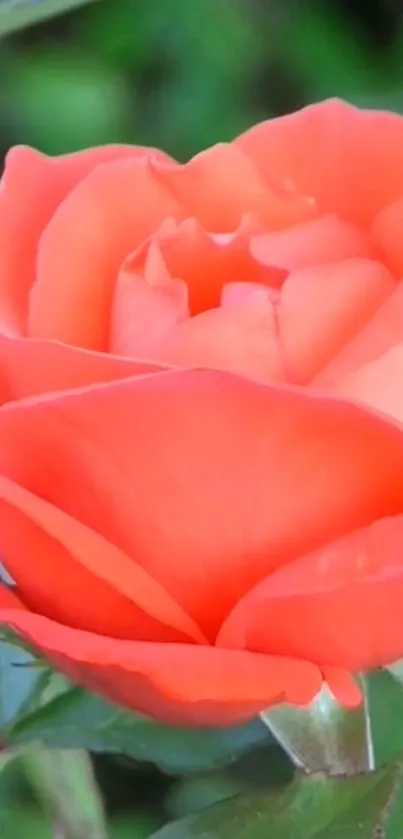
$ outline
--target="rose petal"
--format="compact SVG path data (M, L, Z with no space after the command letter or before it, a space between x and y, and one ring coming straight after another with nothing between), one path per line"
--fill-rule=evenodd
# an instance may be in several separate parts
M277 266L291 272L306 267L311 267L354 257L371 257L371 249L369 238L355 226L329 214L279 231L266 232L255 236L251 239L251 251L254 257L267 267Z
M100 533L143 566L186 610L212 639L224 618L246 591L282 564L379 517L400 513L403 499L403 435L401 429L362 408L305 390L262 385L227 374L208 371L181 371L136 378L7 405L0 411L0 471Z
M301 194L314 196L321 212L331 212L358 225L369 225L377 212L403 194L403 118L396 114L355 108L342 101L333 99L310 106L292 114L261 123L239 137L236 144L253 162L263 176L271 183L273 178L290 179Z
M350 340L332 360L315 378L312 384L318 387L326 387L331 386L362 367L379 358L395 346L403 342L403 283L399 282L394 289L367 324Z
M279 350L277 320L271 294L265 287L236 283L232 286L226 286L222 307L210 310L182 321L160 338L149 355L163 363L183 367L201 367L220 370L224 370L264 381L281 381L284 377L283 359ZM242 293L242 298L236 306L234 298Z
M403 342L371 363L364 366L343 378L330 388L335 395L361 402L379 411L389 415L394 419L403 423Z
M338 704L343 707L353 709L359 707L362 703L362 695L359 687L352 674L341 668L328 665L321 668L323 677L326 683Z
M173 599L136 563L99 535L48 502L5 478L0 476L0 502L1 555L7 569L16 583L23 600L32 608L69 625L116 637L173 640L193 639L203 643L204 638L193 622Z
M37 279L31 291L29 323L29 334L33 337L54 339L96 350L106 350L109 336L109 319L115 282L122 262L167 216L183 217L183 210L161 181L155 177L149 157L136 160L128 158L99 166L70 193L53 216L41 238L38 260Z
M356 258L314 267L307 267L291 274L282 287L278 308L279 339L281 343L287 379L297 384L307 384L348 341L358 331L365 325L394 290L396 283L391 273L381 264L365 259Z
M390 267L394 271L401 277L403 274L403 245L402 236L403 214L403 198L399 197L396 201L386 207L376 216L373 226L372 233L374 240L381 248L385 259Z
M166 269L157 241L152 241L147 250L147 266L151 263L152 283L137 273L137 256L129 257L124 263L119 275L115 291L111 314L109 346L112 353L139 358L158 358L155 349L172 329L184 319L189 317L187 287L181 280L171 279Z
M219 235L209 233L203 229L196 219L191 218L157 232L151 242L139 249L130 259L131 269L146 278L150 285L157 286L166 283L166 276L161 278L162 274L185 281L188 289L190 310L193 315L219 306L223 288L227 283L242 282L251 282L278 287L287 273L276 268L271 270L263 266L252 257L250 251L250 240L252 235L263 228L253 217L245 217L237 229L229 234ZM149 258L150 252L156 241L163 258L163 264Z
M163 366L133 359L121 358L112 355L88 351L52 341L8 337L0 333L0 403L57 390L62 390L139 375L145 375L161 371Z
M258 652L307 659L321 666L330 665L353 671L382 666L403 657L403 559L402 552L403 530L403 514L392 518L379 520L366 528L358 530L339 540L332 542L280 569L261 583L238 603L221 628L217 641L222 647L246 648Z
M320 670L309 663L242 652L221 650L213 647L199 647L183 644L168 644L122 641L98 636L65 627L37 615L15 611L0 610L0 620L12 626L50 658L57 666L74 680L114 701L167 723L206 725L228 725L252 718L261 710L276 702L285 701L299 705L309 703L321 687Z
M236 229L245 213L255 214L259 221L274 230L303 221L316 215L315 202L296 191L282 175L278 178L276 174L270 183L260 175L252 159L234 144L221 143L200 153L183 166L174 166L164 161L156 160L152 164L156 175L170 192L187 211L185 215L196 217L203 227L214 232L231 232Z
M25 612L26 607L19 599L13 589L8 587L1 583L0 584L0 609L4 611L6 609L10 609L14 610L19 609Z
M35 279L37 250L40 235L58 206L68 193L98 164L129 156L136 158L149 154L153 150L137 147L111 145L53 158L41 154L28 147L17 146L8 153L0 191L0 245L1 261L0 296L1 328L13 333L25 333L28 313L28 293Z

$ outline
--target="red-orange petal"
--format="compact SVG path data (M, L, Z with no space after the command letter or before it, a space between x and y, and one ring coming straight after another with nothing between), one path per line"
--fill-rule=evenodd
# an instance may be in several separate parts
M381 516L399 514L403 507L403 434L401 429L360 407L305 390L260 384L221 372L184 370L125 380L5 405L0 413L0 471L99 532L144 567L188 612L211 639L227 614L248 589L286 562Z
M150 154L153 150L138 147L111 145L53 158L43 155L28 147L17 146L8 153L0 191L0 243L1 263L0 286L0 327L14 334L25 333L28 311L28 293L35 279L37 250L40 236L58 206L68 193L98 164L128 156L137 157Z
M22 603L13 589L6 586L2 583L0 583L0 610L12 609L13 610L21 609L22 611L26 611L26 606Z
M403 194L403 119L399 114L359 109L339 100L328 100L305 108L295 113L259 124L239 137L236 144L249 158L269 183L275 178L290 179L300 193L314 197L321 212L332 212L359 225L369 226L376 213Z
M41 238L38 259L37 278L31 290L29 318L29 334L33 337L54 339L96 350L106 350L108 346L110 311L117 274L124 259L169 216L181 218L184 211L161 180L156 178L149 157L138 159L127 158L97 166L67 197L53 216Z
M341 539L327 544L310 554L303 556L274 573L243 598L223 624L216 643L225 647L247 649L271 655L276 654L311 660L320 666L330 665L351 671L380 667L403 657L403 563L402 552L403 530L403 514L392 518L381 519L366 528L355 531Z
M279 657L270 657L251 653L182 644L165 644L124 641L98 636L66 627L34 614L4 610L0 608L0 621L11 625L52 660L54 664L74 680L118 703L167 723L206 725L229 725L249 719L272 704L285 701L298 705L308 704L321 688L320 670L310 663Z
M0 531L1 555L7 570L15 581L23 599L33 610L41 612L52 618L76 627L115 637L152 640L192 640L203 643L205 639L192 620L164 589L135 562L101 536L48 502L0 475Z

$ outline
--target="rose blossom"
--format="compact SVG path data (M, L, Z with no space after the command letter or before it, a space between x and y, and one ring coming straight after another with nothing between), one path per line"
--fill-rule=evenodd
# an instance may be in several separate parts
M71 678L127 706L166 721L214 724L238 722L277 702L308 703L326 681L340 703L351 707L361 700L353 672L385 664L403 656L403 118L392 114L359 110L332 100L256 126L231 143L214 146L183 165L154 150L127 146L106 146L52 159L24 146L10 150L0 191L0 553L16 587L2 590L0 619L16 629Z

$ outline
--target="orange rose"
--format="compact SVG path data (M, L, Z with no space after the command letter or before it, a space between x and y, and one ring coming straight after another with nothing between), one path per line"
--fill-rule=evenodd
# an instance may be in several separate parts
M10 152L0 191L0 554L17 587L2 590L0 615L75 680L119 702L163 720L214 724L238 722L277 702L308 703L326 680L339 702L350 707L361 699L352 675L358 669L379 666L403 656L403 284L403 118L391 114L363 111L330 101L257 126L230 144L217 145L182 165L153 150L114 146L51 159L23 147Z

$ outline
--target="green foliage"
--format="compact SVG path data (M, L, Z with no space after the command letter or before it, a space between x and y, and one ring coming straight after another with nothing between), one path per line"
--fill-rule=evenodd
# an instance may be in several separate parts
M189 817L166 827L157 833L153 839L266 839L272 835L276 839L362 839L400 839L403 819L403 769L401 763L395 763L378 773L347 779L330 779L322 775L298 778L281 791L258 796L240 797L220 804L199 815Z

